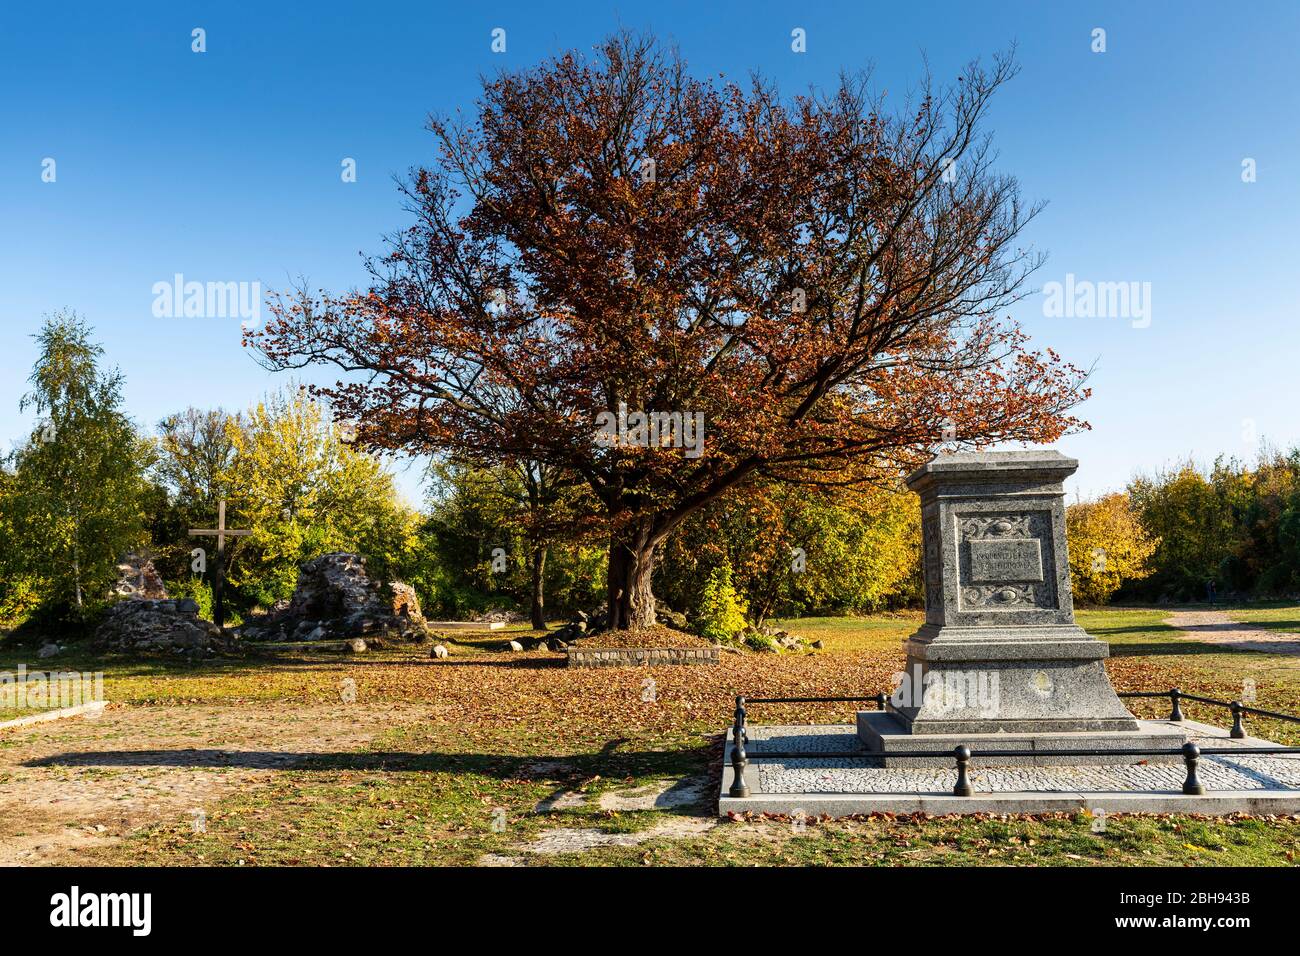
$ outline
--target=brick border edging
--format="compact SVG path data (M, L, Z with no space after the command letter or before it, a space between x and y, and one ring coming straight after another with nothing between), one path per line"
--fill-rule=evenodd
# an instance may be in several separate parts
M643 666L660 665L707 665L720 663L720 648L715 647L705 648L604 648L600 647L584 648L569 647L565 649L567 667Z

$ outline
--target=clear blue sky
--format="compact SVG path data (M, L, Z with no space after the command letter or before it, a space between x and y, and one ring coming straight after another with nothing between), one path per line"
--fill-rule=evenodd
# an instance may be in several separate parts
M241 408L278 382L241 350L238 319L155 318L152 285L178 273L202 281L256 281L275 289L300 274L321 287L344 288L362 280L359 252L379 250L381 234L405 224L390 177L432 157L424 116L472 105L480 74L527 65L568 48L588 49L616 27L649 28L677 42L696 73L741 76L757 68L791 91L833 83L840 70L874 63L880 83L900 92L919 75L924 54L940 77L1017 41L1022 72L995 104L992 119L1002 170L1019 176L1026 195L1050 203L1026 237L1051 257L1034 284L1065 280L1151 282L1151 326L1136 329L1128 319L1046 318L1037 295L1013 311L1037 342L1095 370L1094 396L1081 410L1095 430L1058 444L1083 462L1072 490L1097 493L1182 456L1253 455L1257 439L1300 444L1300 334L1296 228L1300 221L1300 88L1296 75L1300 4L1120 3L920 3L534 3L315 3L296 9L261 3L5 4L0 23L0 446L8 449L31 425L16 409L35 353L31 337L44 313L68 306L86 315L125 380L128 411L145 426L184 406ZM190 52L194 27L207 30L207 53ZM357 183L339 179L344 157L357 160ZM507 53L491 52L491 30L506 29ZM791 52L791 30L806 29L807 53ZM402 477L404 490L418 501L418 468ZM41 182L42 160L56 159L57 181ZM1092 53L1092 30L1106 29L1106 53ZM1257 182L1241 182L1245 158L1256 160Z

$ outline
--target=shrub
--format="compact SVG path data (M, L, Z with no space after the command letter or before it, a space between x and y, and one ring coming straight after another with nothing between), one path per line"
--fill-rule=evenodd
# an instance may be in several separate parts
M745 633L743 643L752 650L775 653L781 653L781 647L774 637L756 630Z
M737 632L743 629L746 623L747 605L739 597L732 583L732 570L730 564L725 561L712 570L703 590L694 623L696 634L716 642L731 641Z
M33 576L25 575L18 575L0 585L0 628L11 628L22 624L41 604L41 587L43 582Z
M167 592L170 597L177 600L188 599L194 600L199 607L198 616L207 621L213 620L213 600L211 588L207 582L197 578L184 578L178 581L167 583Z

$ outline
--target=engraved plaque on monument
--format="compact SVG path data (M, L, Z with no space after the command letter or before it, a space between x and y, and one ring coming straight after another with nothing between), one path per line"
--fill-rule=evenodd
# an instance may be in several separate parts
M932 749L950 754L954 745L1017 750L1156 746L1174 749L1186 740L1179 729L1136 721L1116 694L1103 667L1109 646L1087 634L1074 621L1065 532L1064 479L1075 472L1078 462L1053 451L965 452L937 456L910 476L907 485L920 495L927 621L906 643L907 666L885 712L861 712L858 721L859 735L873 751ZM1119 757L1104 760L1060 762L1124 762ZM1054 762L1048 758L1032 758L1024 762Z
M1043 578L1042 554L1041 543L1033 539L1009 539L986 538L970 540L970 583L982 583L1041 582Z

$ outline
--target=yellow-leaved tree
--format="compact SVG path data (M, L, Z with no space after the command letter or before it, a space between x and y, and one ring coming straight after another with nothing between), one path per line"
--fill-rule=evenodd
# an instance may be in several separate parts
M1146 531L1126 493L1111 493L1096 500L1073 503L1067 507L1066 524L1070 566L1075 601L1085 604L1106 604L1125 581L1146 578L1154 571L1148 564L1159 542Z
M325 407L300 391L274 394L227 424L235 455L228 483L234 495L233 515L254 533L240 543L231 566L230 582L255 602L265 605L291 594L300 563L331 551L357 551L367 556L371 573L385 579L398 570L416 542L419 515L401 501L392 476L380 459L352 447Z

